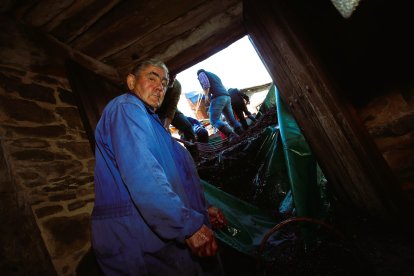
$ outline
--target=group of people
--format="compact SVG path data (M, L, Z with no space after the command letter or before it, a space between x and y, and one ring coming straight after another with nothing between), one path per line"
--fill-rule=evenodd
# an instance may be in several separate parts
M210 102L209 112L211 125L219 130L233 142L238 140L241 133L249 127L245 117L246 116L254 122L256 120L252 114L248 111L246 104L249 104L249 97L236 88L226 89L221 80L216 74L200 69L197 73L200 84L206 96L206 101ZM171 123L180 133L185 141L208 143L209 139L208 131L204 127L201 122L194 118L185 116L177 107L181 93L181 83L176 79L176 75L170 76L169 85L162 103L160 107L155 111L158 115L165 128L168 130ZM223 114L228 124L221 119Z
M96 147L95 151L96 161L94 178L95 188L95 202L91 218L92 245L101 270L106 275L223 275L223 270L218 253L218 247L213 230L225 227L227 220L220 210L206 201L194 161L189 152L182 145L172 138L168 130L170 123L182 129L184 136L190 141L209 139L198 133L194 125L201 127L199 122L193 118L189 118L176 109L182 85L173 76L169 77L169 71L165 64L158 60L146 60L136 65L128 75L126 80L129 91L113 99L105 108L95 130ZM210 100L210 120L212 125L233 139L241 133L242 127L233 115L229 93L223 86L219 77L210 72L199 70L198 77L206 95ZM231 127L220 119L222 112Z
M226 136L227 136L230 142L239 141L239 135L249 128L245 118L245 114L253 121L257 121L248 110L246 106L249 102L249 97L236 88L226 89L218 75L200 68L197 72L198 79L206 97L206 100L210 102L209 111L210 122L212 126L216 128ZM225 122L221 119L223 114L227 122ZM234 112L240 121L240 122L234 117Z

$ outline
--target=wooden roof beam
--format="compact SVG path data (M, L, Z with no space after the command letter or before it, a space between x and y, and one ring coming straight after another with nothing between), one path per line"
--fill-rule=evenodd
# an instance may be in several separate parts
M339 198L343 199L343 203L369 215L389 219L399 214L401 210L399 192L393 184L393 176L390 169L365 129L355 115L351 106L337 96L337 92L313 54L307 47L307 42L300 36L297 27L301 23L293 21L289 15L291 11L280 1L264 1L244 0L244 14L246 27L254 45L258 50L263 61L279 90L281 97L292 112L302 130L331 186Z

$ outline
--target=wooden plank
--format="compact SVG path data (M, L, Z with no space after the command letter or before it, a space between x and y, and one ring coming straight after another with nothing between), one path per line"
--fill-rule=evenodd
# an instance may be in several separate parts
M88 137L92 151L95 152L95 142L94 133L96 126L105 107L110 100L124 92L123 87L115 85L101 76L80 65L80 64L72 60L67 60L65 65L69 81L74 94L84 127Z
M170 71L177 73L186 69L199 62L224 49L247 34L245 29L241 21L236 21L230 26L228 26L220 32L217 31L212 33L208 38L193 45L180 52L165 61ZM122 71L119 72L122 74Z
M118 72L114 68L74 50L51 36L44 34L41 30L30 27L20 23L6 16L0 16L0 24L3 28L0 32L0 41L7 41L0 52L0 58L5 65L17 68L28 68L35 73L61 77L66 77L64 65L64 61L69 58L73 59L87 68L117 84L121 83Z
M14 2L12 6L11 12L15 18L19 20L23 20L24 15L41 0L29 0L22 2L23 1L14 0L15 4ZM17 1L18 2L20 3L17 4Z
M196 37L204 35L203 32L211 33L212 26L207 26L213 22L212 18L216 18L220 15L228 18L241 17L241 1L229 0L231 1L209 1L190 10L184 13L167 23L154 30L140 35L136 42L130 45L126 48L109 56L104 58L104 62L108 63L117 68L127 65L132 61L134 56L138 59L142 59L142 55L154 48L166 48L163 46L158 46L164 44L169 45L174 43L185 44L180 42L188 37L192 36L193 44L203 39ZM223 28L223 27L213 25L214 27ZM224 22L218 22L222 24L229 24ZM236 9L236 11L231 11Z
M201 61L203 59L229 45L236 40L242 37L246 33L242 23L242 2L231 6L207 20L197 27L192 28L187 24L183 24L188 28L186 32L173 38L162 40L159 44L155 44L155 33L146 38L139 49L141 54L137 60L128 60L129 55L124 53L116 60L112 63L107 61L107 63L118 69L122 77L130 69L132 65L144 59L156 57L164 61L170 66L170 70L182 69L190 63L194 64L197 60ZM131 47L129 51L137 50ZM174 25L172 25L170 30L174 29ZM165 31L169 31L170 25ZM160 32L162 36L164 31ZM197 20L192 16L193 20ZM164 36L167 37L167 32Z
M42 27L43 30L49 32L61 41L66 43L70 42L87 30L96 22L116 5L121 1L119 0L77 0L75 3L65 10L46 25Z
M95 24L88 32L82 35L71 43L74 48L79 50L90 56L100 60L101 58L109 55L119 49L123 49L139 39L142 35L151 32L174 19L179 14L181 14L200 4L202 0L193 1L189 0L176 0L168 1L168 8L165 1L157 0L159 1L126 1L117 6L109 13Z
M304 134L336 195L344 202L360 211L376 217L391 218L398 213L399 208L398 203L399 197L398 192L392 184L394 180L391 172L372 140L356 117L349 103L338 98L337 93L316 59L306 47L307 43L300 36L297 27L301 22L294 22L289 15L292 11L278 1L274 2L245 0L245 24L252 40L270 74L278 87L282 98L289 106Z
M62 0L58 1L54 0L44 0L40 1L28 11L25 15L23 20L28 23L32 26L38 27L44 25L71 5L73 4L74 0Z

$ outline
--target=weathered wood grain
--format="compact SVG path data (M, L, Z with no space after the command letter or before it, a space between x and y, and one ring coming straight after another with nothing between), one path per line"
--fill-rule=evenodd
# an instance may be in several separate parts
M338 97L333 85L329 82L318 61L306 47L306 42L298 36L298 29L294 27L300 25L300 21L295 23L289 15L289 9L278 1L271 3L267 1L257 1L245 0L245 22L250 35L273 79L277 85L282 98L287 104L294 115L331 185L343 202L350 202L353 207L372 216L390 218L398 212L397 204L398 196L390 170L369 136L354 115L350 105Z
M162 26L158 27L152 31L149 31L143 34L132 44L126 48L103 59L107 63L115 67L128 65L133 60L133 56L138 57L139 60L146 52L151 51L155 48L166 48L162 44L169 45L176 45L169 48L178 47L190 47L198 42L203 40L215 31L219 32L220 30L225 28L235 20L241 21L242 6L240 1L208 1L191 9ZM162 52L160 54L166 54Z
M235 21L230 25L225 28L220 32L213 32L212 35L203 40L198 42L176 54L170 58L166 59L166 63L169 69L173 72L177 73L188 68L197 63L224 49L229 46L233 43L247 34L245 29L241 21Z
M121 1L119 0L84 0L80 1L78 0L67 9L66 9L46 25L42 27L43 30L50 33L63 42L68 43L70 42L80 35L85 32L96 22L116 5Z
M131 56L134 51L141 50L137 60L128 59L127 50L123 51L121 55L107 63L118 69L122 76L131 68L131 66L139 61L147 58L156 57L171 65L171 69L180 68L185 64L173 64L179 60L175 57L182 54L182 52L186 52L187 63L195 64L194 60L202 56L205 58L209 57L203 53L213 53L215 49L220 50L219 44L227 46L245 34L245 31L242 25L242 5L241 3L228 7L225 13L220 13L201 23L201 25L189 29L183 33L177 33L185 30L176 28L178 30L173 32L175 23L170 27L173 34L172 38L163 30L158 33L152 33L142 41L141 48L130 48ZM157 42L156 36L161 39ZM197 17L192 16L186 20ZM189 24L184 24L185 26L189 27ZM153 45L150 44L153 40Z
M165 1L126 1L117 6L109 13L95 24L88 32L76 39L71 44L73 47L97 59L100 59L128 46L135 41L149 32L153 31L176 18L177 14L181 14L202 2L201 0L195 1L191 1L187 0L183 1L174 0L169 2L167 7Z
M73 4L74 0L62 0L58 1L52 0L43 0L45 1L40 1L35 5L30 8L26 13L24 17L23 21L27 22L31 25L37 27L41 26L52 20L56 16L71 5Z

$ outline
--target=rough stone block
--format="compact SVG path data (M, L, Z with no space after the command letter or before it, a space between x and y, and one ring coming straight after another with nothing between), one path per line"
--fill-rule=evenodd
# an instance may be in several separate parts
M78 201L68 204L68 210L71 211L82 208L83 207L86 205L86 202L82 200L80 201Z
M59 194L50 195L49 197L49 200L53 202L62 201L72 200L76 198L76 193L61 193Z
M89 176L83 178L79 178L78 183L81 186L89 183L93 183L94 181L94 177L93 175L89 175Z
M26 75L26 71L24 71L14 68L7 67L5 66L1 66L0 64L0 71L7 74L8 75L18 76L22 77ZM15 78L18 79L20 78Z
M17 135L27 137L34 137L51 138L55 138L60 137L66 134L66 128L62 125L47 125L49 126L27 127L26 127L5 126L6 132L6 137L13 137Z
M60 212L64 210L62 206L58 205L51 205L53 206L48 206L35 209L35 211L34 211L36 215L39 219L48 216L53 215Z
M14 152L11 155L15 160L24 161L49 162L49 161L62 160L70 160L71 158L69 155L61 153L53 152L47 150L30 149Z
M93 173L94 173L95 163L95 159L91 159L93 160L89 160L87 163L87 166L88 172Z
M15 139L9 144L12 146L20 148L46 148L50 146L50 145L47 141L38 139L28 138L22 138L20 139Z
M55 116L52 110L45 109L34 102L30 101L12 98L6 97L0 95L1 108L6 116L11 119L19 121L26 121L46 124L49 123L55 122L56 120Z
M69 216L52 218L43 223L44 227L51 236L51 239L55 241L53 244L49 244L49 250L51 254L52 258L58 258L62 256L67 256L71 255L75 252L82 249L89 243L90 235L89 225L90 219L90 215L86 213L74 216L68 217Z
M44 82L49 84L56 85L58 84L58 81L56 79L49 77L51 76L41 75L36 75L33 77L33 81L34 80L38 82Z
M91 151L90 143L88 142L70 141L68 142L58 142L58 146L67 150L76 156L78 160L83 159L85 159L93 157L93 153Z
M18 171L17 174L20 177L24 180L31 180L39 178L39 173L36 172L32 170L28 169L23 171Z
M27 84L23 83L20 79L16 78L11 78L4 75L0 73L0 84L6 91L11 92L15 92L19 94L22 98L26 98L32 100L38 101L55 104L56 103L56 99L54 94L54 90L52 88L39 85L35 84Z
M36 163L32 165L33 168L42 173L42 177L43 176L47 179L52 179L68 175L78 175L81 170L82 172L83 168L83 167L82 163L76 160L70 160L66 161L62 161L46 162Z
M83 126L78 109L73 107L59 107L57 108L56 109L56 113L60 115L64 121L66 121L68 127L71 128L79 130L83 130Z
M70 105L77 106L76 101L72 92L64 89L60 87L58 87L58 96L60 100L64 103L66 103Z

